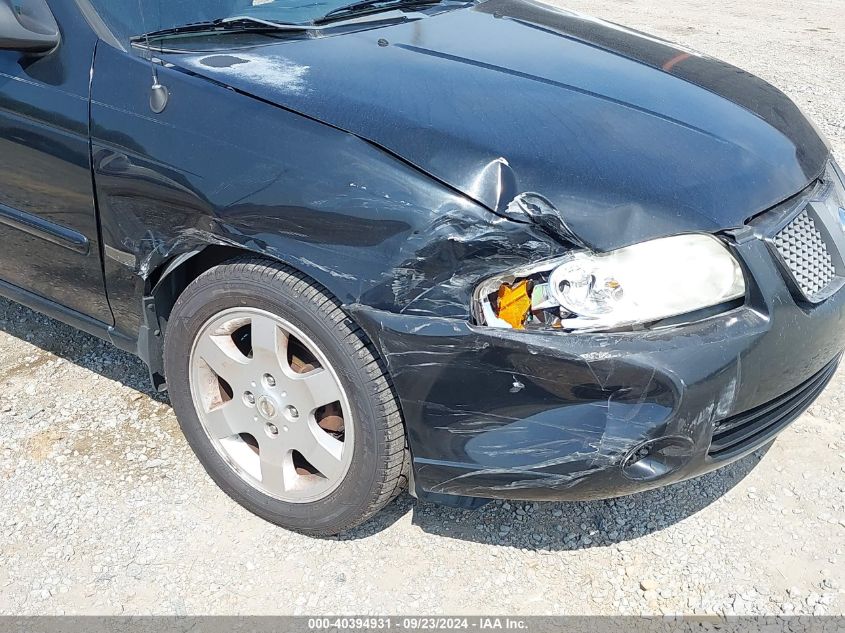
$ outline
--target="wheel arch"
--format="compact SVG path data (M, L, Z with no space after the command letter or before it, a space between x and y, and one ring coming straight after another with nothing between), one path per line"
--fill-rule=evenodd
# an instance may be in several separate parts
M286 265L301 273L306 274L290 262L268 253L237 246L214 244L206 244L174 256L160 264L149 276L146 281L146 288L142 299L143 309L142 321L138 338L138 354L148 366L153 385L159 392L167 389L163 358L164 348L164 337L172 309L178 298L190 283L205 272L217 265L240 256L249 255L260 257Z
M351 295L348 279L337 277L325 269L309 267L306 271L295 259L281 256L278 249L259 250L236 244L223 244L208 242L174 255L158 264L145 279L140 324L137 341L137 355L147 364L154 389L161 392L167 389L163 358L165 334L172 309L179 297L192 281L215 266L242 256L259 257L285 266L317 285L343 305L349 305ZM378 341L373 339L372 333L363 328L378 355L384 354Z

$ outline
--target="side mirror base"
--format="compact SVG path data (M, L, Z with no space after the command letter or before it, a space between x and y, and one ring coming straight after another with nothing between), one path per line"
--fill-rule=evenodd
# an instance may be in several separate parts
M18 51L26 55L43 55L51 52L57 48L61 41L60 31L57 23L45 0L0 0L0 50L11 50Z

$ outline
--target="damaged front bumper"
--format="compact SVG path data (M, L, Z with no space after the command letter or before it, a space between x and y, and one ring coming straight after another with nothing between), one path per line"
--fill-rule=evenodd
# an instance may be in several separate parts
M381 348L403 408L413 462L416 495L444 502L454 496L538 500L607 498L641 491L699 475L743 456L765 444L809 406L833 374L845 344L845 292L841 290L815 306L797 299L765 241L749 236L730 246L743 263L751 283L745 305L698 322L657 329L607 334L518 331L474 326L466 321L388 313L357 304L348 308Z

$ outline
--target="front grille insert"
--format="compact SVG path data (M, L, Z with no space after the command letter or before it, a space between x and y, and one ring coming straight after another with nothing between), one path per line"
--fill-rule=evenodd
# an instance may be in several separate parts
M805 208L774 237L773 241L783 261L790 271L795 282L807 299L814 302L824 298L826 289L833 284L836 278L836 271L832 256L823 237L814 220Z
M715 428L708 455L717 459L723 459L754 446L759 446L784 428L802 414L823 390L835 373L839 360L839 356L816 374L794 389L767 403L750 410L718 422Z

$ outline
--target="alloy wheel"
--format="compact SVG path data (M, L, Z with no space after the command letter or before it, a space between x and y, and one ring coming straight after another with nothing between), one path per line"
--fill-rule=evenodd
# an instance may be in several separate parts
M285 502L300 503L316 501L330 495L344 479L352 458L354 428L349 401L334 369L318 345L293 324L271 313L256 308L235 308L218 313L201 327L192 347L190 361L191 392L198 417L207 436L227 465L245 481L265 494Z

